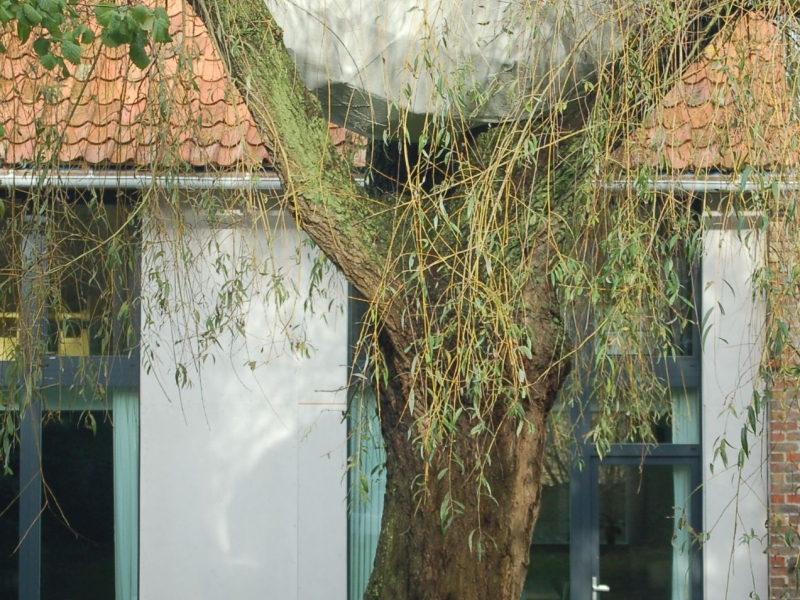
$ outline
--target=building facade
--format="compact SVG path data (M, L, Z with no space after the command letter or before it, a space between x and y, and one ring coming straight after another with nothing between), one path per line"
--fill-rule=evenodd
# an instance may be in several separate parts
M38 119L62 124L63 139L49 158L65 168L47 173L45 183L87 210L104 212L105 231L95 231L96 216L59 225L61 231L103 236L135 222L136 229L118 264L101 281L76 244L55 258L81 267L57 286L36 269L50 253L45 220L6 238L4 266L17 256L30 270L16 305L1 307L0 364L7 381L14 381L15 351L35 353L44 360L33 402L23 408L4 400L2 411L22 410L17 446L8 449L10 473L0 480L0 597L24 600L76 598L106 600L212 599L357 600L366 585L377 540L383 494L380 445L367 391L348 391L358 310L342 277L326 269L291 219L275 203L278 181L263 169L244 177L235 168L269 163L243 102L231 90L201 22L176 3L170 11L175 37L195 49L193 82L174 106L156 102L176 68L169 57L144 74L111 50L102 50L94 72L75 72L55 101L32 89L31 49L12 48L4 59L2 118L7 131L1 180L7 202L42 188L43 179L24 165L35 162ZM729 92L722 70L744 44L765 89L779 88L773 35L745 20L744 33L693 67L642 133L647 153L633 145L625 151L642 165L654 148L672 162L649 183L660 192L703 198L720 209L704 213L702 256L692 267L699 321L679 356L654 372L673 388L672 419L662 422L657 446L621 438L602 459L593 444L583 442L566 454L550 451L541 516L531 546L531 568L523 595L528 600L638 599L701 600L800 597L796 587L797 468L800 444L793 392L783 388L770 416L745 443L741 436L758 386L766 311L754 274L767 263L769 241L759 214L730 214L730 195L752 192L725 173L771 163L770 154L745 156L738 150L757 146L744 141L723 143L707 133L732 116L710 101ZM134 217L136 196L154 189L148 166L172 156L198 169L155 181L162 195L151 213ZM553 417L577 424L579 441L591 422L591 401L581 410L555 410ZM146 127L156 104L171 125L167 140L149 139ZM763 93L764 132L784 105ZM259 199L246 206L225 200L227 188L255 194ZM234 323L216 321L225 302L235 307ZM360 452L364 483L346 468ZM218 210L202 210L192 195L219 202ZM243 279L251 295L241 298L229 284ZM58 287L55 302L37 286ZM21 323L34 334L23 340Z

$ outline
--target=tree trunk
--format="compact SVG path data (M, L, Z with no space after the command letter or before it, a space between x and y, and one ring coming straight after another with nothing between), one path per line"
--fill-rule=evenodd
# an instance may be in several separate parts
M368 600L518 600L524 585L533 530L539 510L547 416L568 369L553 368L555 358L561 356L563 339L556 296L545 277L532 278L524 312L526 324L536 340L531 359L526 361L527 380L533 382L525 407L526 423L520 428L518 419L508 419L508 403L496 402L491 432L473 434L470 420L461 418L458 432L429 460L421 460L419 445L413 442L417 432L408 411L408 353L397 350L387 338L380 341L390 366L389 385L379 393L382 432L386 448L387 483L381 532L374 569L364 598ZM481 473L476 471L475 457L491 452L491 462L484 463ZM464 397L459 403L464 407L469 403ZM464 457L463 465L452 456ZM539 266L544 274L546 263Z
M409 441L406 428L384 419L383 434L386 445L387 484L381 533L374 569L365 598L370 600L409 599L463 600L470 599L500 599L517 600L520 596L527 569L530 542L540 503L542 463L546 413L545 406L532 406L527 416L535 426L533 430L524 428L518 437L512 427L505 427L494 439L495 446L492 465L483 473L491 487L493 498L486 496L472 473L461 474L453 464L441 480L428 482L425 490L419 481L425 466L419 459L418 450ZM454 518L447 530L443 532L443 520ZM469 439L469 443L479 446L485 439ZM460 508L448 507L447 500L460 503ZM435 467L429 477L436 478ZM450 515L448 509L461 514Z

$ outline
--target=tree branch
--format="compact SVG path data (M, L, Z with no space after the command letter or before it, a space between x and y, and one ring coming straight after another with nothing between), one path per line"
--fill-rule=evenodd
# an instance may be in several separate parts
M282 42L282 33L262 0L189 0L191 4L204 20L229 73L253 115L258 131L268 148L285 192L291 201L298 223L367 299L375 298L383 287L392 222L392 212L369 197L353 179L348 162L341 157L332 145L328 125L317 98L307 90Z

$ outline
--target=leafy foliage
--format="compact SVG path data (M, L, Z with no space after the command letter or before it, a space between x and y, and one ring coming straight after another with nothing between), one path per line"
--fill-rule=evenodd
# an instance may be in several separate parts
M121 6L113 3L101 2L95 8L95 15L102 28L101 39L104 45L114 48L126 44L129 48L130 58L137 67L144 69L150 62L146 49L151 40L155 43L163 43L171 41L171 37L168 31L169 21L166 11L162 6L152 9L143 5Z
M66 76L68 72L66 63L79 64L82 56L82 47L94 41L96 33L87 22L86 12L76 1L56 0L5 0L0 5L0 23L4 26L15 23L17 36L24 43L35 34L34 48L43 66L49 70L58 68ZM94 9L94 14L101 27L101 40L107 47L129 46L130 59L140 68L145 68L150 61L146 48L152 43L163 43L171 41L168 18L164 7L150 8L144 5L120 5L109 2L99 2ZM0 43L0 51L5 51L5 47Z

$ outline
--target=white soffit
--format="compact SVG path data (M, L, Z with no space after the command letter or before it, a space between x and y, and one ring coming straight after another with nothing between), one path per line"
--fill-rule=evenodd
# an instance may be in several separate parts
M620 4L609 0L557 0L549 2L514 2L495 0L312 0L264 0L283 31L285 43L305 83L330 110L330 120L362 134L379 138L387 128L396 131L399 111L408 111L407 127L412 138L418 136L427 114L456 117L471 126L540 114L562 101L567 101L586 93L585 81L593 79L600 65L606 62L621 45Z

